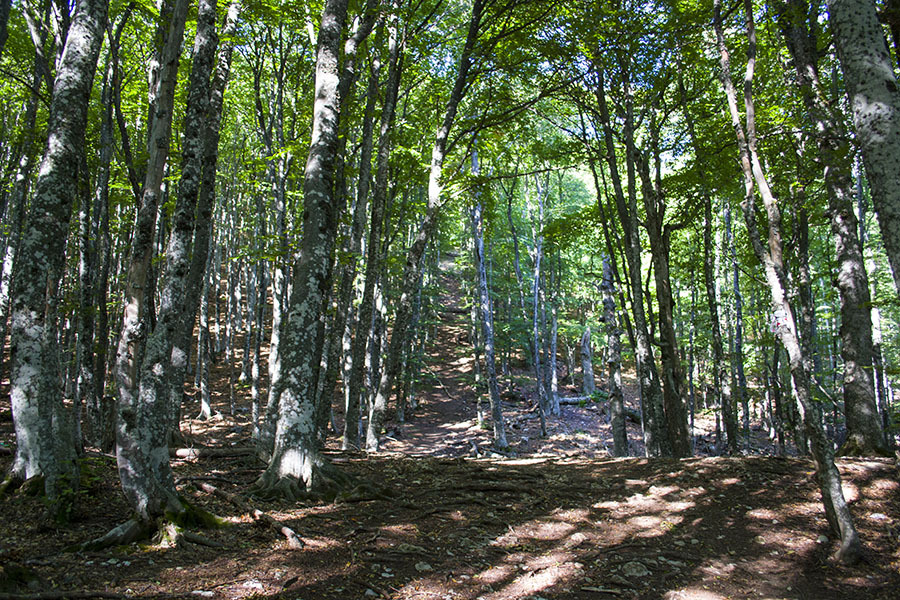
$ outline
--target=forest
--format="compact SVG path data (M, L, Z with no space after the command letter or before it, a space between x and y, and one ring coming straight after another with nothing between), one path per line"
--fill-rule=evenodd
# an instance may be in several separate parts
M0 0L0 600L11 598L610 598L895 598L900 585L900 98L900 1L872 0Z

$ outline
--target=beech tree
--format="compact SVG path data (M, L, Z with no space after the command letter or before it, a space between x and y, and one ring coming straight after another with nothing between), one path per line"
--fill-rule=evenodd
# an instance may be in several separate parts
M17 262L13 295L11 343L11 399L18 442L15 459L2 489L29 481L36 485L43 481L43 493L48 497L53 515L64 520L68 515L78 483L78 470L72 416L63 405L59 381L59 359L54 341L58 325L56 291L65 266L65 243L78 183L91 89L106 25L108 6L107 0L81 0L77 5L63 45L53 86L47 142L19 250L29 260Z

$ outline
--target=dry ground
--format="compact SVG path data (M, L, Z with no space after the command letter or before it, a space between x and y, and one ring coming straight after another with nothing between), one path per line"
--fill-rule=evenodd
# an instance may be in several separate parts
M255 523L248 514L199 487L203 483L243 495L265 466L250 456L180 459L173 462L181 493L227 520L229 527L203 533L223 547L135 544L101 552L71 553L64 548L99 536L130 516L116 478L114 457L89 451L75 521L66 527L46 523L40 499L18 495L0 501L0 563L8 577L0 586L0 598L120 597L307 600L388 598L396 600L682 599L769 598L805 600L900 598L900 487L897 462L885 459L842 460L839 466L866 551L865 562L849 569L828 560L836 545L825 523L811 463L805 459L753 456L732 458L704 457L681 460L609 459L610 430L598 405L564 407L561 417L549 419L549 436L541 439L524 377L507 386L508 435L516 456L492 455L487 431L476 426L468 347L460 343L449 313L428 361L429 383L421 385L421 405L405 424L392 424L384 452L374 456L338 451L333 440L326 455L340 468L386 487L395 498L306 506L248 498L248 502L296 530L305 547L292 550L280 533ZM239 448L250 445L246 390L241 389L238 414L228 415L227 377L218 366L215 402L223 416L209 423L186 419L182 428L197 447ZM14 442L7 394L0 394L0 470L8 467ZM628 431L635 452L641 450L636 425ZM185 415L196 414L197 404L188 404Z

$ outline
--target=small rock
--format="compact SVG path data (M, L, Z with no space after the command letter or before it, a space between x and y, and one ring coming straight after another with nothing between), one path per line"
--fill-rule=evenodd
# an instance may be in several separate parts
M429 564L425 562L419 562L415 564L415 569L419 572L423 572L432 571L433 567Z
M690 542L692 545L696 545L700 543L698 539L694 538L692 538L691 537Z
M366 589L364 593L364 596L369 597L376 597L379 595L374 590L370 589Z
M827 536L823 535L819 535L816 541L820 544L825 544L829 542L829 538Z
M394 577L394 574L387 572L382 572L381 575L382 578L390 578Z
M683 547L687 544L684 541L680 540L676 540L675 542L674 540L674 545L681 547Z
M889 520L888 516L882 513L874 513L870 515L870 519L878 521Z
M637 561L631 561L623 565L622 570L623 574L629 577L635 578L636 577L645 577L651 574L645 565Z

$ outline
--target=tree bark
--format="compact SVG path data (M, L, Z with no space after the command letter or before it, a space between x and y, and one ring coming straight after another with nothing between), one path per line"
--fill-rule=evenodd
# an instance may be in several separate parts
M476 198L475 203L471 210L471 223L473 235L475 264L477 272L478 284L478 304L480 309L486 372L489 391L493 433L493 442L495 447L502 449L508 447L502 411L502 402L500 395L495 364L493 314L492 310L485 263L483 231L484 227L481 200ZM472 156L473 165L472 172L477 176L479 171L477 153Z
M153 295L151 272L151 260L154 253L155 226L163 177L168 154L178 68L188 4L187 0L174 0L174 5L162 0L157 35L161 40L149 67L150 81L149 103L150 113L147 166L139 205L125 287L125 305L123 322L118 343L115 372L119 395L118 422L117 428L128 427L125 421L133 421L132 407L139 403L137 396L145 341L150 330Z
M834 461L832 446L823 431L821 410L811 397L808 359L804 354L800 345L793 310L788 300L785 287L786 273L784 268L779 206L768 185L756 148L755 110L752 94L752 84L756 53L756 41L751 2L745 0L745 13L748 42L748 63L745 78L744 93L747 133L741 123L736 94L730 75L730 59L724 39L720 0L714 0L714 25L720 57L722 81L733 126L739 147L740 159L747 192L742 206L750 240L757 258L763 265L771 297L771 306L780 321L775 324L776 333L787 351L794 390L804 419L804 429L808 437L827 519L833 531L840 536L841 545L836 555L840 561L850 564L860 560L861 544L841 487L841 479ZM768 219L768 245L764 246L756 223L754 182L758 188Z
M336 208L333 203L333 179L340 118L339 61L348 0L327 0L323 10L318 39L312 136L305 170L303 230L299 259L293 270L291 296L281 347L282 373L274 391L279 405L273 452L267 468L253 486L258 493L291 496L320 490L324 483L322 476L324 461L319 454L315 428L315 407L323 340L322 309L329 282L328 275L336 233Z
M201 0L199 5L187 104L183 127L181 178L166 253L164 280L156 326L146 341L140 370L136 397L126 396L120 398L120 417L117 427L117 461L123 490L140 523L147 525L168 512L182 514L186 508L178 498L168 457L168 438L173 424L170 398L171 380L173 375L172 352L178 330L182 325L183 304L191 262L191 246L195 222L195 214L202 173L207 121L209 116L210 80L217 43L215 0Z
M871 189L873 202L881 227L883 243L891 265L896 291L900 295L900 170L896 167L900 152L900 91L873 0L827 0L830 22L853 116L854 127Z
M586 326L580 341L580 352L582 372L582 391L585 396L591 396L595 391L595 382L592 361L591 336L590 326Z
M615 303L615 292L611 265L609 257L604 257L601 290L603 295L604 319L607 335L608 353L607 357L608 379L608 388L610 407L611 423L614 447L613 452L614 456L621 457L628 455L627 435L621 376L621 345L619 328L616 320ZM589 338L589 330L586 330L584 338Z
M474 0L465 43L462 50L453 88L448 98L442 123L437 132L432 151L429 175L428 197L425 216L407 253L395 319L388 349L385 354L386 362L378 389L374 408L367 435L367 451L378 451L380 430L399 367L401 350L405 346L412 314L412 299L416 294L425 250L436 229L440 210L443 205L441 178L451 130L454 124L459 106L468 88L471 68L474 60L473 53L479 34L486 4L485 0Z
M630 102L628 102L624 135L630 147L627 153L628 183L628 197L626 201L619 170L609 109L607 105L603 73L598 71L598 84L596 90L605 145L607 152L606 157L614 189L615 204L625 237L624 250L631 293L635 354L641 395L645 451L648 456L668 456L673 453L666 426L662 392L648 331L641 277L641 250L636 203L633 145L633 116ZM622 85L629 85L626 77Z
M858 224L853 208L854 192L852 182L851 146L841 118L826 101L818 73L818 58L816 54L816 39L811 36L806 20L805 3L791 0L781 26L795 66L798 87L809 115L815 126L815 132L806 132L817 147L816 159L823 169L829 201L829 210L838 270L836 281L840 296L841 324L840 328L841 354L844 363L843 391L848 437L841 452L851 454L887 454L887 449L877 407L873 374L873 340L869 284L858 234Z
M51 503L50 510L58 519L67 517L78 481L78 471L73 448L64 434L71 429L62 401L56 357L55 300L53 295L65 267L65 250L71 212L78 187L76 178L81 164L90 95L107 17L108 3L104 0L79 0L57 71L50 108L47 143L19 251L29 261L16 264L13 295L10 394L17 440L16 455L7 478L15 483L37 477L44 477L44 491Z

